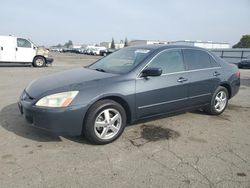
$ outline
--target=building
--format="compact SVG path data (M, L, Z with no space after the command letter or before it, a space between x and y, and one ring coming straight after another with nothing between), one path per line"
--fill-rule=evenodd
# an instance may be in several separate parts
M82 45L77 44L77 45L74 44L69 48L78 49L82 48Z
M172 41L168 43L170 44L187 45L199 47L209 49L226 49L231 48L231 45L227 43L214 42L210 41L202 41L196 40L198 41L185 40L181 40L179 41Z
M101 46L108 48L111 48L111 42L101 42L100 45ZM122 40L120 43L115 43L115 48L118 49L125 47L124 46L124 44Z
M168 44L168 42L167 41L155 40L131 40L128 44L129 46L142 45L159 44Z

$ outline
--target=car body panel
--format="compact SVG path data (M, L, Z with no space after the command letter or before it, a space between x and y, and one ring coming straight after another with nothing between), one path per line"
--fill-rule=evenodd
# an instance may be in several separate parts
M92 84L96 84L100 83L100 87L102 85L101 81L106 78L112 77L117 75L106 73L101 72L93 70L82 68L76 68L78 69L73 69L71 70L58 73L41 78L32 82L27 86L26 90L29 94L30 96L34 98L38 98L48 94L52 92L60 92L68 90L80 90L85 88L86 87L91 87Z
M188 102L188 106L206 104L211 100L211 97L214 92L217 88L220 82L220 80L217 76L213 76L215 72L220 72L221 68L207 68L209 69L197 70L189 71L188 74L188 98L189 98Z
M146 116L151 116L165 112L174 111L181 107L186 108L187 106L187 97L188 93L187 83L179 83L178 80L181 74L168 74L155 77L151 77L146 79L144 78L138 78L136 81L136 97L137 117L138 119L148 117ZM184 73L184 77L185 75L188 73Z

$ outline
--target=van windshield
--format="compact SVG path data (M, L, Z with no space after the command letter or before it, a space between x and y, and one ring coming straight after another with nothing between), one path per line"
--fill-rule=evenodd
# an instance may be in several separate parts
M120 74L124 74L129 72L132 70L139 64L149 55L151 50L147 49L138 48L132 47L128 47L117 51L101 59L95 63L89 66L88 68L93 69L99 71L111 73Z

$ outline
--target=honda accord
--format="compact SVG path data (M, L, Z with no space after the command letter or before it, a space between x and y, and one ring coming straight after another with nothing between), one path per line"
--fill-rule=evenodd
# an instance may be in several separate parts
M58 135L69 135L73 136L84 135L87 139L96 144L104 144L112 142L121 135L126 125L151 117L172 113L202 109L209 114L214 115L220 115L225 109L229 100L238 92L240 84L240 73L237 67L226 62L210 51L200 48L187 46L167 45L148 45L142 46L128 47L115 52L86 67L79 68L51 75L34 81L29 84L22 93L18 104L20 111L33 126L50 131Z

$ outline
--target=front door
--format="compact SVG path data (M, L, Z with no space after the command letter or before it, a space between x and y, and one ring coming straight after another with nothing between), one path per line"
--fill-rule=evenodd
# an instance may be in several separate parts
M163 72L161 76L155 77L141 78L137 78L136 83L136 106L137 118L142 118L152 116L158 114L165 114L163 113L174 111L187 107L187 85L188 81L186 78L188 73L184 72L185 68L184 64L181 50L165 50L156 55L149 64L146 68L150 67L161 68Z
M34 57L35 52L35 48L34 50L33 46L30 41L27 40L22 38L17 38L16 45L16 62L32 62Z

